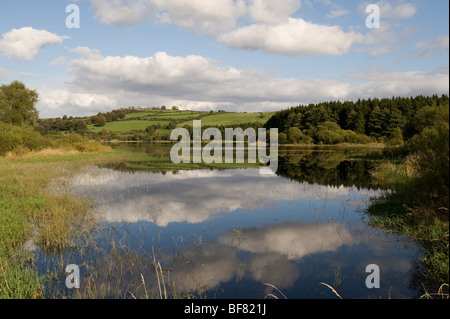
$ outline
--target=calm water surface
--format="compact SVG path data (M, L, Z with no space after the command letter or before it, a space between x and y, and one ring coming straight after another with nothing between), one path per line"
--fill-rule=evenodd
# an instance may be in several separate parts
M124 247L141 255L152 256L147 259L138 257L136 262L130 262L136 255L128 253L127 262L113 262L109 253L107 261L90 260L91 254L69 254L65 257L82 266L82 277L103 265L109 269L96 279L98 284L115 283L117 289L137 292L145 284L145 289L158 291L156 273L161 273L169 290L178 295L199 294L208 298L263 298L271 294L283 299L280 290L288 299L315 298L338 298L331 290L319 283L328 283L344 298L416 298L417 293L413 278L418 266L419 246L411 240L367 226L365 210L371 197L381 196L382 191L371 188L368 172L372 164L363 160L349 160L344 152L326 152L292 150L281 154L279 170L276 175L260 175L258 169L186 170L159 172L133 170L126 165L111 165L103 167L85 167L69 181L72 194L80 194L92 200L97 216L101 218L102 225L96 234L95 246L109 252ZM368 264L377 264L381 270L380 289L367 289L365 282L368 275L365 271ZM105 292L104 297L115 297L112 293ZM150 146L145 152L153 153ZM162 268L155 267L158 261Z

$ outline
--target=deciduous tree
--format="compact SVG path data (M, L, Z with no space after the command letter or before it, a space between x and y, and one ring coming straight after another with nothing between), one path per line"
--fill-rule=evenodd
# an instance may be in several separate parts
M22 83L18 81L15 81L10 84L0 86L0 121L16 125L34 125L38 119L38 112L34 105L38 102L38 92L35 90L30 90Z

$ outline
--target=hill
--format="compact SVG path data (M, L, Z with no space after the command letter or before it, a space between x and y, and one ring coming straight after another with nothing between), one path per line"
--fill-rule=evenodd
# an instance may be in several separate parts
M238 126L243 127L263 127L267 120L273 116L276 112L260 113L207 112L186 110L169 110L162 108L126 108L104 113L100 113L94 116L88 117L76 118L64 116L63 118L43 119L38 120L38 127L43 134L62 134L65 132L76 132L91 138L99 138L109 140L145 141L160 140L170 140L170 131L177 127L191 127L194 120L202 120L202 127L234 127Z

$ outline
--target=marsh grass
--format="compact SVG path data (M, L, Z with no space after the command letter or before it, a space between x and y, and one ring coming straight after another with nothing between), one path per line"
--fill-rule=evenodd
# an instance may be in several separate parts
M288 299L284 293L278 288L274 285L269 283L264 283L263 286L265 286L269 289L277 291L284 299ZM270 292L267 292L264 298L265 299L271 298L275 299L279 299L279 297L274 294Z
M83 258L89 261L84 266L84 274L81 289L76 290L72 297L76 299L137 299L150 298L151 294L150 289L146 286L146 282L153 283L152 266L152 259L147 255L131 249L123 245L117 245L113 240L108 250L104 250L100 249L89 253Z
M323 285L327 287L340 299L342 299L342 298L335 289L331 286L325 283L321 282L320 285Z
M424 288L425 293L419 298L422 299L449 299L449 285L447 284L442 284L436 293L429 293L425 287Z
M429 194L434 185L427 185L427 181L421 177L417 168L417 157L409 156L399 163L385 162L378 165L372 173L374 183L393 190L385 193L382 197L372 199L372 202L367 211L369 215L369 225L383 229L387 231L405 235L419 242L424 248L424 255L420 258L423 265L422 272L425 278L432 281L431 285L436 289L444 283L448 283L449 277L449 222L448 199L448 194Z
M37 248L49 253L57 253L76 247L76 242L80 240L91 231L97 222L91 211L91 204L86 199L73 197L65 187L62 177L69 177L83 166L119 160L131 157L125 152L81 153L71 150L66 151L61 150L46 150L17 155L11 154L5 157L0 157L0 258L1 262L0 281L0 298L42 298L46 295L44 291L44 281L48 278L39 277L35 268L33 256L25 250ZM62 190L56 194L49 185L56 180L61 182L56 186Z
M160 258L167 259L172 258L168 256L162 256L163 252L153 250L153 254L149 254L138 249L131 249L125 245L111 241L107 248L102 248L96 247L85 252L84 260L88 260L82 266L83 277L81 287L72 293L69 298L78 299L190 299L202 298L200 294L193 293L182 289L180 283L170 276L171 270L162 265ZM66 298L70 293L60 285L54 291L53 296L60 298ZM55 279L56 287L64 278L64 274L60 273Z
M69 175L80 164L70 165L52 162L19 162L15 160L0 163L2 190L2 196L7 199L6 204L11 203L6 207L13 208L8 210L4 208L3 212L10 212L8 219L14 221L4 228L2 233L9 236L2 236L3 240L10 241L9 247L15 247L23 243L36 233L34 241L39 247L50 251L63 249L68 246L77 226L86 225L89 212L89 204L80 198L76 198L67 193L55 194L49 189L49 181L53 181L62 175Z
M0 253L0 299L36 299L42 297L42 291L43 281L29 265L31 257L27 254L23 253L18 253L14 254L13 258Z

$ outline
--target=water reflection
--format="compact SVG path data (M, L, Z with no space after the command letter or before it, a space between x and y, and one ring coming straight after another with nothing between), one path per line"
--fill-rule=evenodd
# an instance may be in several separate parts
M92 199L96 212L107 225L114 225L116 235L104 234L105 241L117 242L136 249L152 258L135 257L116 260L115 254L109 255L114 261L102 265L109 265L103 278L95 278L109 288L113 265L121 264L120 269L133 269L130 275L119 274L115 278L130 278L139 289L140 276L153 291L159 290L153 265L155 253L163 269L161 274L167 284L173 286L177 293L205 293L209 296L229 298L262 298L265 293L263 283L273 284L291 298L334 298L333 294L318 287L319 282L326 282L344 290L342 295L348 298L387 297L409 297L415 295L408 286L411 263L417 251L415 244L402 237L397 237L369 227L362 221L363 211L370 197L380 196L381 190L372 189L368 172L372 168L369 162L348 159L348 154L340 152L316 152L311 150L300 152L294 150L286 152L280 159L277 175L259 175L259 169L185 170L158 173L153 161L140 162L135 165L124 163L85 168L70 180L70 190ZM365 286L365 266L374 263L380 266L383 273L382 289L370 292ZM164 167L164 151L158 148L158 167ZM117 286L126 287L130 284L120 282Z
M375 191L364 189L358 191L354 188L341 186L339 187L295 182L275 176L260 175L258 169L215 171L181 171L176 174L140 173L133 173L121 172L103 168L89 168L72 179L71 186L73 192L92 197L96 205L98 213L106 220L110 222L130 222L147 221L152 222L161 227L177 222L198 223L217 218L219 213L232 212L237 210L248 211L265 208L280 200L295 200L300 198L304 200L337 200L346 201L347 205L364 206L363 200L379 194ZM350 193L357 193L360 198L351 198Z
M321 185L336 186L342 186L362 188L373 188L371 181L369 172L373 167L372 161L357 161L348 159L348 155L344 152L330 152L304 151L300 152L288 153L279 159L279 167L277 175L301 182L307 182L311 184L317 183Z
M219 238L217 242L211 243L185 251L170 263L171 277L187 291L196 291L201 287L213 288L236 277L238 281L247 276L261 284L268 282L275 285L279 288L291 288L300 276L300 268L292 260L298 260L307 255L321 252L336 251L343 245L348 245L356 242L346 227L338 224L324 224L303 225L296 223L284 223L273 225L267 225L261 228L255 228L232 231ZM242 256L242 252L246 252L247 258L240 260L237 255Z
M352 236L346 226L337 223L329 224L321 224L303 225L296 223L283 223L281 224L266 225L260 229L256 228L250 228L239 231L239 234L229 234L221 238L219 242L226 243L231 243L236 247L241 250L259 254L271 254L275 253L285 256L287 260L299 259L306 255L313 254L318 252L335 251L342 245L353 243Z

